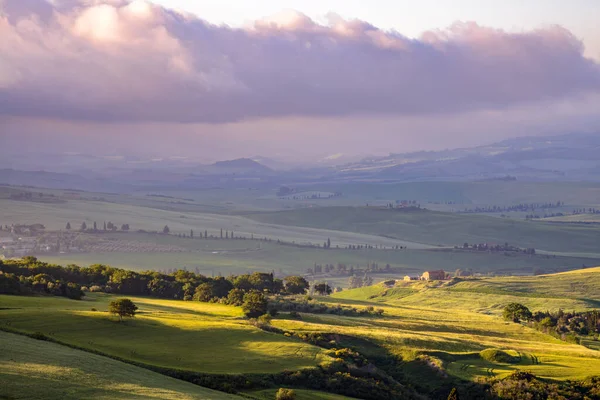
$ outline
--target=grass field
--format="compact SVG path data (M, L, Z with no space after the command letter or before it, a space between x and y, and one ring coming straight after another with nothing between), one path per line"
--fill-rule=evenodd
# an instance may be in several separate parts
M55 400L104 399L189 399L217 400L240 399L239 397L207 389L104 357L73 349L60 345L0 331L0 399L42 399Z
M539 376L556 379L580 379L600 370L600 353L596 342L591 343L590 348L566 343L524 326L503 321L500 316L503 307L512 301L526 304L532 310L555 311L561 308L571 310L584 310L600 307L600 267L571 272L537 277L488 278L460 283L450 287L433 283L418 282L412 283L400 283L396 288L388 289L381 285L337 293L327 301L362 306L372 304L385 309L384 319L365 319L363 324L354 324L350 327L343 317L312 317L301 322L293 321L282 323L295 329L305 329L329 331L340 325L345 333L374 339L408 359L420 352L441 360L441 364L449 374L469 379L476 377L503 376L517 369L527 369ZM490 348L501 348L522 355L517 364L493 363L481 358L478 352Z
M266 333L251 326L241 318L240 308L205 303L174 301L129 297L140 307L139 315L133 320L119 323L107 314L108 303L114 296L95 294L89 294L84 301L74 301L61 298L24 297L0 296L0 323L17 330L31 333L42 332L57 340L146 364L210 373L267 373L311 367L326 359L319 348L283 336ZM93 307L99 311L90 311Z
M447 213L423 210L393 210L370 207L334 207L330 208L316 208L251 214L247 216L263 223L330 229L391 237L401 240L444 246L461 245L465 242L472 243L491 243L502 244L506 242L523 248L530 247L547 251L566 252L580 252L600 254L598 239L600 232L600 226L582 225L563 225L532 221L524 221L496 218L478 215Z
M530 371L540 377L560 380L582 379L600 370L600 352L591 339L586 347L565 342L520 324L504 321L500 315L504 306L515 301L527 305L531 310L585 310L598 307L600 300L600 267L558 274L529 277L482 278L457 282L399 282L393 289L380 285L341 292L329 297L320 297L320 301L363 308L369 306L384 309L384 315L354 317L324 314L302 314L300 319L291 318L286 312L273 319L273 325L289 331L335 333L348 337L358 350L367 357L388 354L398 355L405 361L399 365L406 377L426 386L439 384L439 372L464 379L503 377L518 369ZM104 311L113 295L91 294L83 302L57 298L0 296L0 324L19 331L44 333L60 341L150 365L214 373L273 372L311 367L327 359L322 350L290 337L256 329L240 318L239 308L216 304L132 298L140 307L140 313L135 319L120 324ZM499 348L511 356L509 361L491 359L486 355ZM299 391L301 398L342 399L324 394ZM257 398L268 398L274 391L250 393Z

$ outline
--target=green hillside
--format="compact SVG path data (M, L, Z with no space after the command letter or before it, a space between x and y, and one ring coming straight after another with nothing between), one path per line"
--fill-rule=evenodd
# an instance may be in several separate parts
M112 399L139 399L216 400L239 399L239 397L207 389L108 358L69 348L61 345L0 331L0 399L42 399L55 400Z
M208 303L175 301L130 297L140 308L139 315L133 320L120 324L106 312L109 302L115 296L90 294L83 301L76 301L60 298L0 296L0 314L1 320L11 328L30 333L41 332L55 339L84 348L146 364L209 373L272 373L288 369L295 370L314 366L327 358L319 348L282 336L269 334L255 328L242 319L240 308Z
M384 236L414 242L450 246L461 245L465 242L472 243L491 243L502 244L506 242L523 248L530 247L549 251L566 252L599 253L598 238L600 234L600 227L588 225L563 225L532 221L515 220L489 217L485 216L438 212L419 209L385 209L373 207L324 207L251 214L247 216L259 222L282 225L329 229Z

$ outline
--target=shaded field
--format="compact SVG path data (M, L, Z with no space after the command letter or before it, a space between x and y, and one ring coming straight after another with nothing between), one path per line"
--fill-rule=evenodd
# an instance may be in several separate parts
M280 225L330 229L391 237L401 240L444 246L462 245L464 242L502 244L506 242L523 248L530 247L547 251L600 253L600 245L598 241L600 234L600 226L584 225L563 225L533 221L523 221L476 215L438 212L419 209L394 210L371 207L330 207L248 214L248 217L260 222Z
M189 399L216 400L239 399L239 397L207 389L104 357L52 343L0 331L0 397L8 399L28 399L37 398L62 400L97 399Z
M559 271L579 268L583 265L600 264L600 258L592 259L581 257L564 257L538 254L534 256L512 253L506 255L502 253L470 252L447 250L390 250L370 249L356 250L312 248L283 245L272 242L263 242L247 240L226 240L184 239L171 236L130 233L124 234L119 233L100 236L130 242L148 243L146 247L150 248L155 245L182 248L187 252L171 253L128 253L113 252L69 253L54 255L39 255L39 259L64 265L72 263L84 266L96 263L100 263L128 269L141 270L162 270L172 268L195 270L197 268L203 274L238 274L253 271L274 271L281 274L303 274L315 264L341 264L363 268L368 264L377 263L382 269L387 263L398 271L384 276L401 278L405 274L417 275L428 269L442 269L453 272L457 269L471 268L474 272L486 273L491 272L503 274L531 274L534 270ZM323 276L318 279L336 281L349 277ZM380 274L373 274L373 279L377 278Z
M139 314L135 319L120 323L106 312L109 303L116 296L89 294L84 301L75 301L59 298L0 296L0 324L28 333L41 332L62 342L147 364L207 373L267 373L278 372L288 369L294 370L314 366L326 358L318 348L293 339L267 333L254 328L241 318L241 312L239 308L207 303L175 301L130 297L140 308ZM92 307L99 311L91 311Z
M426 207L428 202L451 202L458 206L463 205L513 205L523 203L539 203L563 201L570 205L575 204L595 205L600 203L600 184L592 182L559 182L481 181L479 182L414 182L392 183L369 183L357 182L331 183L305 186L306 190L324 190L334 192L338 191L344 193L344 199L354 200L354 205L363 203L368 200L375 201L380 201L384 204L398 200L416 200Z

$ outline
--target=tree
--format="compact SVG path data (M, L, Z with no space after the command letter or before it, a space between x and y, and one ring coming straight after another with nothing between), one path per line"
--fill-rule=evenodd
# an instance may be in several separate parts
M67 222L66 226L66 230L71 230L71 226L70 222Z
M295 400L296 398L296 392L291 389L281 388L277 391L276 395L275 400Z
M290 276L285 278L285 288L288 293L293 294L303 294L308 290L310 286L307 280L300 276Z
M194 232L192 228L190 231L190 238L194 238Z
M164 225L166 226L164 227L162 232L164 233L162 234L168 234L170 233L170 229L169 229L168 225Z
M80 230L83 231L87 230L87 225L84 221L81 225Z
M124 298L109 302L109 311L111 314L115 314L119 316L120 323L123 319L123 317L129 317L133 318L138 308L130 299Z
M123 231L129 231L130 229L130 228L129 224L122 224L121 229Z
M268 303L266 298L261 292L255 291L251 291L244 295L244 302L242 306L242 309L245 315L250 318L256 318L268 312Z
M107 225L105 221L104 220L103 230L106 231L107 229ZM111 224L112 226L112 223Z
M331 242L329 237L327 240L327 248L330 248L331 246Z
M93 226L93 230L96 231L97 231L97 224L94 220Z
M505 307L503 311L503 315L506 320L511 320L517 323L521 321L521 320L526 321L530 320L532 318L532 314L530 310L525 306L519 303L510 303Z
M324 283L321 283L314 285L314 288L315 292L321 295L328 295L332 293L332 289L328 284Z
M243 305L245 292L243 290L236 288L234 288L228 293L226 301L227 304L236 306L240 306Z

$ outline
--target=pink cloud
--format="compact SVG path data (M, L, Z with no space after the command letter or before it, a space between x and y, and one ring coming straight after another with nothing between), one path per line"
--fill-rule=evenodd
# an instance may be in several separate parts
M332 15L327 25L319 24L304 15L292 11L256 22L251 28L239 29L211 25L196 17L177 13L143 1L107 0L67 0L54 5L42 0L0 0L0 115L90 121L230 122L272 117L404 116L494 110L542 101L557 100L600 91L600 65L584 57L582 44L569 31L557 26L526 32L512 33L480 26L475 23L457 23L444 30L426 32L417 40L409 39L396 32L383 31L363 21L342 19Z

